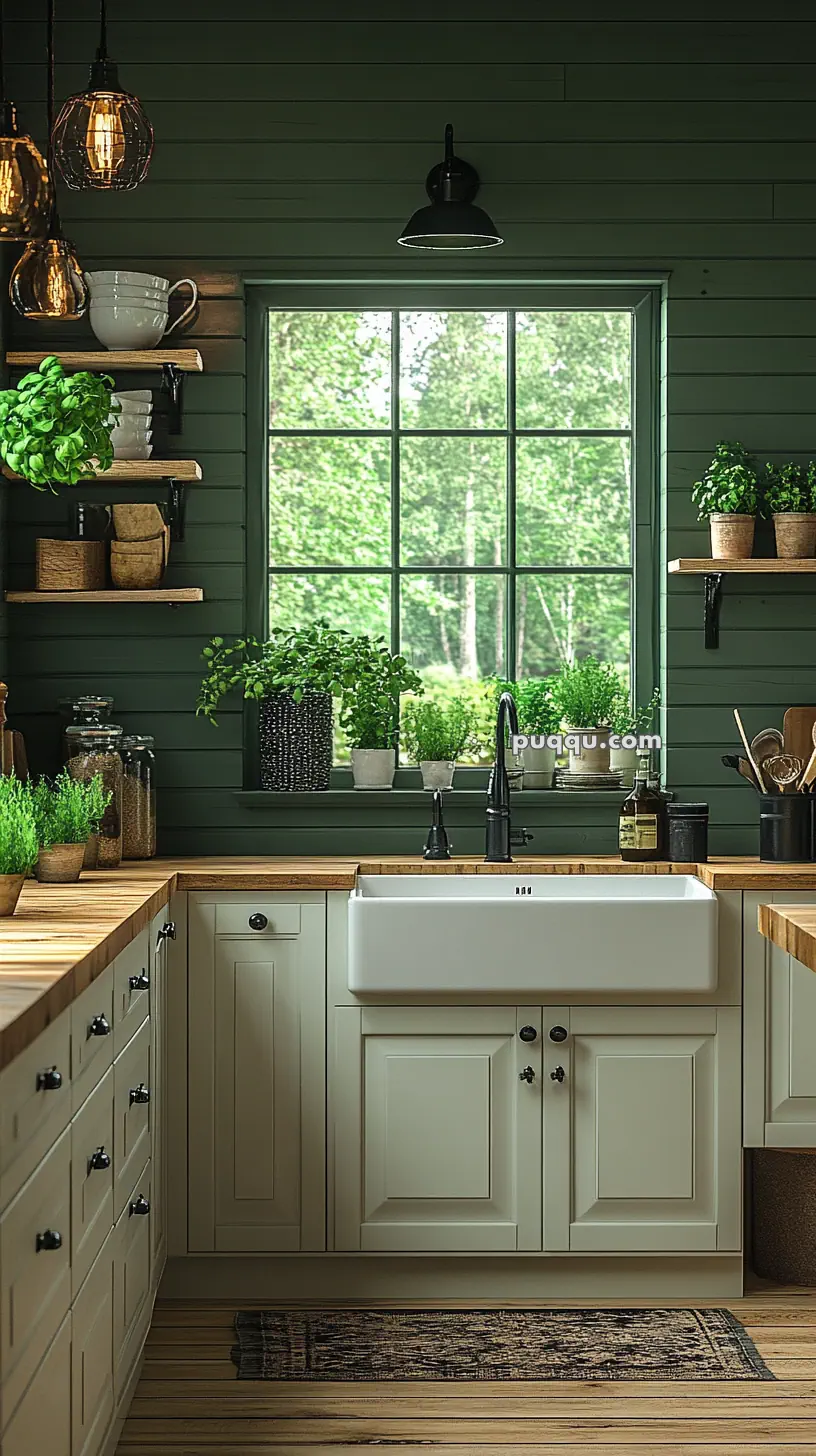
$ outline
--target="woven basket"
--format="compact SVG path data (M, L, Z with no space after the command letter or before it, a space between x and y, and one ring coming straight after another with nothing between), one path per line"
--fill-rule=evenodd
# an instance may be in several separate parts
M720 513L709 516L710 525L712 557L716 559L746 559L752 556L755 528L755 517L743 514L729 514Z
M146 503L118 503L113 506L113 516L115 535L119 541L136 542L146 541L160 535L164 527L164 519L158 505Z
M105 585L105 543L101 541L36 538L36 590L41 591L53 590L90 591L103 589Z
M333 756L333 717L331 696L327 693L307 693L298 705L289 695L282 694L266 698L261 705L260 729L261 787L266 790L281 791L328 790Z
M111 577L114 587L121 589L151 589L160 585L166 568L169 545L169 528L163 527L160 533L147 540L125 541L115 540L111 542Z
M816 514L806 513L780 513L773 516L777 558L813 558L816 553Z

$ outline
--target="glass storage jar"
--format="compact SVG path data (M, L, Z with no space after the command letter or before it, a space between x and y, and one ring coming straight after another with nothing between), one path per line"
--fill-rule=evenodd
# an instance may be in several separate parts
M127 859L140 859L152 857L156 854L156 798L154 738L146 735L127 735L120 742L123 767L122 794L122 858Z
M84 868L116 868L121 861L122 847L122 787L123 769L120 747L123 729L117 724L88 723L72 725L66 729L67 768L70 775L77 780L88 781L98 772L101 776L104 788L110 791L111 797L97 835L91 837L86 847Z
M75 698L60 698L58 706L62 727L62 744L63 760L67 761L69 754L67 734L69 729L73 730L88 725L100 726L110 722L114 703L113 697L105 695L85 695Z

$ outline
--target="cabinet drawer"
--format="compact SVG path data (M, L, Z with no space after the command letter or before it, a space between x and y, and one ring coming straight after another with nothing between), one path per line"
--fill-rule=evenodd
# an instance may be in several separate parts
M2 1440L2 1456L71 1456L71 1321L70 1316L64 1322L24 1397L4 1432Z
M72 1106L76 1112L112 1063L113 1057L113 967L109 966L77 999L71 1008L71 1060Z
M114 1056L121 1051L148 1015L149 1009L149 929L145 928L119 955L114 963Z
M71 1113L70 1062L70 1012L66 1011L5 1069L0 1078L0 1206L4 1206L38 1165L67 1124Z
M114 1079L113 1070L109 1068L102 1080L72 1122L71 1131L72 1146L71 1201L72 1292L75 1298L113 1224L113 1155Z
M73 1307L72 1314L72 1421L73 1435L72 1456L91 1456L98 1451L101 1439L113 1414L113 1265L114 1235L111 1231Z
M215 907L215 935L245 935L259 938L277 935L291 936L299 934L301 929L301 904L279 904L267 901L256 903L217 903Z
M150 1205L152 1190L151 1167L149 1161L131 1189L114 1231L114 1339L115 1400L119 1400L147 1332L151 1312L150 1295L152 1224ZM145 1212L140 1211L144 1206L143 1200L148 1204Z
M3 1372L3 1414L11 1411L27 1386L70 1304L70 1131L66 1130L33 1176L28 1181L0 1219L0 1290L3 1296L0 1317L0 1362Z
M152 1117L151 1112L152 1081L151 1024L147 1020L114 1063L114 1129L113 1136L114 1158L114 1218L119 1217L139 1169L144 1166L150 1154Z

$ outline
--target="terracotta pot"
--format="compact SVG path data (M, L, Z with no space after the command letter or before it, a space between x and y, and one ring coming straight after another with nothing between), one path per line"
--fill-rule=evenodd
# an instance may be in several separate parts
M80 843L63 843L40 849L35 869L36 878L41 882L54 883L68 883L78 881L83 866L86 847L85 841Z
M607 744L609 728L578 728L566 728L566 733L580 735L581 742L578 749L569 749L569 770L570 774L595 773L605 773L609 771L610 763L610 750Z
M25 874L0 874L0 917L7 917L14 914L26 878Z
M813 558L816 553L816 513L780 513L773 516L777 558Z
M455 761L439 760L426 760L419 762L424 790L449 790L452 786L456 764Z
M709 516L712 558L730 560L750 558L752 554L755 529L755 517L750 515L718 513Z
M396 763L395 753L393 749L353 749L351 755L354 785L355 789L364 790L388 790L392 789Z

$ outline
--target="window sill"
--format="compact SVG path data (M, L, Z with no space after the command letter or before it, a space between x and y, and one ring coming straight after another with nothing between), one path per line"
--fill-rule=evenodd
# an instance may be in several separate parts
M363 790L341 787L332 787L324 791L288 791L236 790L234 796L245 809L262 810L285 806L314 805L324 802L334 810L369 803L373 808L390 804L417 808L426 805L430 814L431 791L411 788L396 788L389 790ZM626 789L588 791L548 790L522 790L511 794L511 811L517 819L527 807L539 809L577 803L620 805L630 791ZM473 808L486 802L486 788L461 789L444 790L444 808Z

